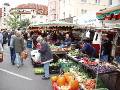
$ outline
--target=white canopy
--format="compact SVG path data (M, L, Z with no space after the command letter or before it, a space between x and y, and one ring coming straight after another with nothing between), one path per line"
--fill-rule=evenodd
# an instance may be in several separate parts
M97 27L101 27L102 25L102 24L96 17L96 12L89 12L79 17L76 17L73 19L73 23L76 24L87 26Z

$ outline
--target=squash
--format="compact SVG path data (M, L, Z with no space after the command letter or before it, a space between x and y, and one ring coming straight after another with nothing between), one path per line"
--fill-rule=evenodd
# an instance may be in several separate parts
M58 86L62 86L66 84L66 81L64 76L63 75L59 75L61 76L58 76L57 83Z
M79 88L79 84L78 80L72 80L69 82L70 90L78 90Z
M59 76L52 76L51 79L52 84L53 83L57 81L58 77Z
M65 77L67 85L71 80L74 80L74 77L70 74L72 73L66 72L68 73L64 73L64 77Z

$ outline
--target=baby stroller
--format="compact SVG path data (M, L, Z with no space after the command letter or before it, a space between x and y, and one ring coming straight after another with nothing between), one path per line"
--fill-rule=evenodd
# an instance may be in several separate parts
M31 60L33 67L38 67L42 66L41 61L41 55L38 50L32 50L31 53Z

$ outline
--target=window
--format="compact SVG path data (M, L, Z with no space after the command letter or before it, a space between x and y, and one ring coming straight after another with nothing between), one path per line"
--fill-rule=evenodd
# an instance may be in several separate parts
M54 14L54 20L56 20L56 14Z
M65 18L65 11L63 14L64 20Z
M96 5L97 4L100 4L100 0L95 0Z
M6 8L4 6L4 11L6 11Z
M83 14L87 13L87 10L82 9L81 12L81 14Z
M6 16L6 13L4 13L4 16Z
M109 5L112 5L112 0L109 0Z
M87 2L87 0L81 0L81 2Z

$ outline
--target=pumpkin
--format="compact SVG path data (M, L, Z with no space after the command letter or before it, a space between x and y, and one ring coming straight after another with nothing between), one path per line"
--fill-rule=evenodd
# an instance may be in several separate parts
M58 78L58 76L52 76L51 79L52 83L56 82Z
M69 82L70 90L78 90L79 88L79 84L78 80L72 80Z
M62 86L66 84L66 82L65 77L61 75L62 76L58 76L57 82L58 86Z
M74 79L74 77L68 72L66 73L64 73L64 77L65 77L67 83L69 83L69 81Z

